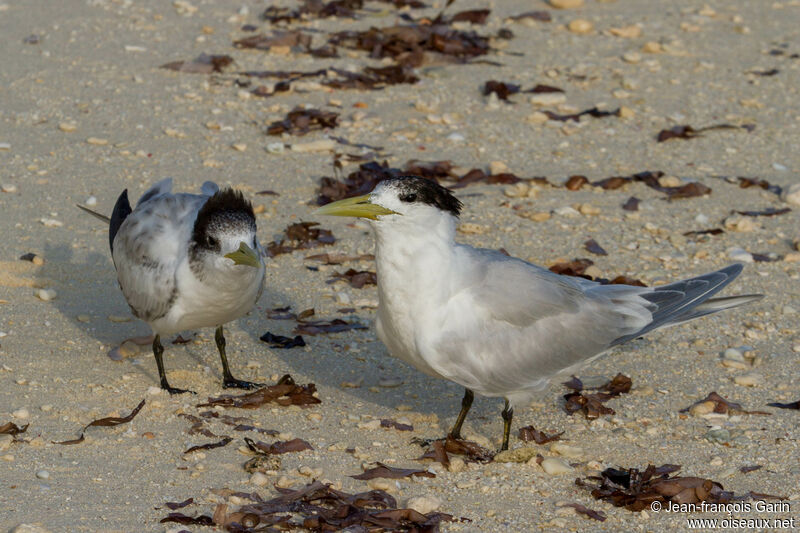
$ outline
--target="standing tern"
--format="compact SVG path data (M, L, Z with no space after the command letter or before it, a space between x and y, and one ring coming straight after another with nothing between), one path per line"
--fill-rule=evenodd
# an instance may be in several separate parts
M204 182L200 194L172 193L172 179L168 178L154 185L144 193L132 211L126 190L119 196L110 219L81 206L85 211L109 222L109 243L121 290L134 315L149 324L154 334L153 349L158 369L161 387L171 394L192 392L170 386L163 366L161 336L189 329L216 327L215 339L223 367L223 386L249 389L260 385L234 378L230 371L226 355L223 325L244 315L252 309L262 292L265 274L264 253L256 235L256 220L251 203L238 191L228 188L221 190L213 182Z
M573 373L611 348L661 327L677 324L757 300L763 295L750 295L710 298L739 275L743 266L734 264L712 273L658 287L601 284L581 278L558 275L546 269L499 252L456 243L454 239L462 204L449 190L432 181L411 175L381 181L370 194L326 204L316 214L368 218L375 234L379 302L376 324L377 334L391 354L427 374L452 381L466 388L462 407L449 436L460 439L461 428L476 393L505 399L502 450L507 450L514 406L526 404L553 380Z

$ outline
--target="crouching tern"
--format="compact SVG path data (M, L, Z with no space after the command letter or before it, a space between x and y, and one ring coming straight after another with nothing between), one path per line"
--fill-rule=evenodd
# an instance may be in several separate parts
M191 329L216 326L215 339L223 367L224 387L252 388L260 385L234 378L230 371L226 354L223 325L246 314L255 304L262 292L265 274L264 253L256 235L256 220L251 203L238 191L228 188L221 190L212 182L203 183L201 194L172 193L172 179L165 179L146 190L132 211L126 189L118 198L110 219L81 206L86 211L109 223L109 243L121 290L134 315L148 323L154 334L153 351L157 364L161 387L171 394L192 392L170 386L163 366L161 336Z
M743 270L738 263L708 274L654 288L623 285L605 285L584 279L559 275L528 262L493 251L456 243L454 239L462 204L450 191L427 179L408 175L381 181L370 194L330 203L317 210L315 214L362 217L369 220L375 235L379 302L376 324L377 335L392 355L430 375L452 381L466 388L460 412L449 435L457 439L473 400L473 393L505 399L502 450L507 449L514 406L525 405L552 380L571 374L610 348L665 326L677 324L760 299L762 294L711 298Z

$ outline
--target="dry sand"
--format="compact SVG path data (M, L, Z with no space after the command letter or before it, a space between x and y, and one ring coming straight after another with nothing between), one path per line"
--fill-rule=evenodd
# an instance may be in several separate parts
M554 10L542 2L498 2L481 34L508 27L516 36L487 58L503 66L442 64L419 69L420 83L370 91L293 91L262 100L235 86L236 75L187 74L157 68L160 64L208 53L232 54L240 70L376 65L360 52L332 60L232 48L243 24L256 24L264 3L248 1L0 0L0 229L0 423L31 424L19 442L0 441L0 531L38 523L31 531L166 531L177 525L157 522L168 513L162 503L195 497L186 514L211 513L221 498L208 491L225 487L274 497L273 481L300 487L316 475L352 491L368 490L365 482L348 478L369 461L417 467L421 449L409 439L441 437L454 420L462 392L456 385L431 379L389 357L372 330L306 337L307 349L272 350L258 339L265 331L288 335L294 322L266 320L265 310L289 304L296 310L314 307L319 317L341 317L337 308L356 307L350 319L372 324L376 291L326 283L333 271L374 268L369 262L307 270L310 252L370 253L373 244L365 225L322 219L339 240L333 246L271 259L265 293L251 314L228 327L229 356L239 378L267 381L290 372L299 383L316 382L322 404L308 409L277 407L224 411L313 444L315 450L287 455L266 488L254 486L243 469L242 434L213 421L211 431L236 438L228 447L183 456L186 447L215 440L185 432L191 424L178 413L197 414L199 400L221 393L219 364L210 329L186 345L167 344L166 364L172 385L196 389L197 396L158 394L155 364L146 347L118 363L105 355L125 338L150 333L129 312L115 281L104 227L73 206L95 196L99 211L108 212L124 187L135 199L153 182L172 175L178 190L195 190L206 179L254 192L272 188L280 197L256 196L260 239L267 244L290 223L309 219L320 176L332 175L331 152L269 154L268 142L294 143L325 139L325 132L282 139L264 136L264 127L300 103L341 112L342 125L331 133L385 148L390 164L401 166L407 159L450 160L465 170L499 161L519 176L547 176L556 184L577 173L592 180L650 170L711 186L709 196L665 202L664 195L639 183L612 191L541 188L535 197L521 198L501 185L474 185L457 192L465 203L463 243L498 248L541 264L590 256L604 277L626 274L653 285L728 265L733 247L780 257L779 261L749 264L729 292L762 292L768 297L756 304L651 335L614 350L580 374L584 377L627 374L635 391L609 403L617 413L591 422L562 410L564 388L556 383L528 409L518 409L514 425L563 432L567 444L583 448L569 474L550 476L537 465L489 463L450 473L436 463L437 478L385 483L401 504L415 495L439 498L439 510L473 521L443 525L451 531L552 530L666 531L686 528L684 513L636 513L595 500L573 481L609 466L682 465L682 474L712 478L738 493L754 491L790 497L790 513L751 512L740 516L771 518L800 515L797 412L766 407L767 402L798 400L800 264L791 242L800 237L798 209L780 216L755 218L701 242L682 233L724 226L732 210L788 207L772 192L741 188L717 176L759 177L781 186L799 182L799 2L586 0L577 10ZM540 82L565 89L564 111L625 106L624 116L542 124L527 94L513 95L513 105L482 96L479 88L489 79L514 82L526 89ZM501 430L500 401L478 398L467 423L467 436L497 448ZM769 416L693 417L678 412L713 391ZM307 22L320 45L325 31L389 25L398 20L388 4L371 4L368 17ZM686 123L698 127L718 123L755 124L755 131L720 130L692 140L654 141L659 130ZM99 417L126 414L145 397L146 405L133 422L113 428L89 428L85 442L70 447L50 443L77 437L82 426ZM550 11L553 22L507 23L505 17L533 9ZM609 515L605 523L588 519L558 504L575 501ZM751 346L740 368L722 366L724 349ZM405 419L415 425L413 434L374 427L379 418ZM642 31L632 39L609 34L609 30L635 25ZM610 253L593 257L582 247L592 237ZM565 29L576 18L593 23L586 35ZM709 442L707 431L729 429L728 442ZM643 200L636 214L620 209L630 195ZM44 302L34 294L38 287L55 290L55 298ZM43 266L17 260L30 251L44 259ZM754 386L739 385L735 377L754 373ZM466 0L451 11L487 6ZM551 213L547 221L524 218L535 213ZM745 474L738 467L757 464L764 468ZM589 203L580 215L563 208ZM546 444L538 453L554 457Z

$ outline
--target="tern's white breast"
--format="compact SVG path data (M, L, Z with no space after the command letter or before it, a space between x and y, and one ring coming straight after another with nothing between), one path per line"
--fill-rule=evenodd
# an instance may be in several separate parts
M226 273L214 271L201 280L192 271L187 260L180 265L177 272L177 295L174 305L168 314L152 324L154 331L161 333L172 333L189 329L218 326L239 318L251 310L260 294L264 276L264 267L254 268L247 266L237 266Z

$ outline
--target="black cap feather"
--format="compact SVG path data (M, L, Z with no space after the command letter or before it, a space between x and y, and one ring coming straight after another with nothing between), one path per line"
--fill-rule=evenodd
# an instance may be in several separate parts
M433 180L411 175L401 176L385 180L385 185L398 190L398 196L401 201L412 203L422 203L435 207L456 217L459 217L462 207L462 203L454 196L450 190L440 185Z
M251 202L245 198L241 192L230 188L227 188L219 191L208 199L199 211L194 226L192 239L200 246L208 246L208 236L229 227L245 226L255 232L256 228L256 220Z

